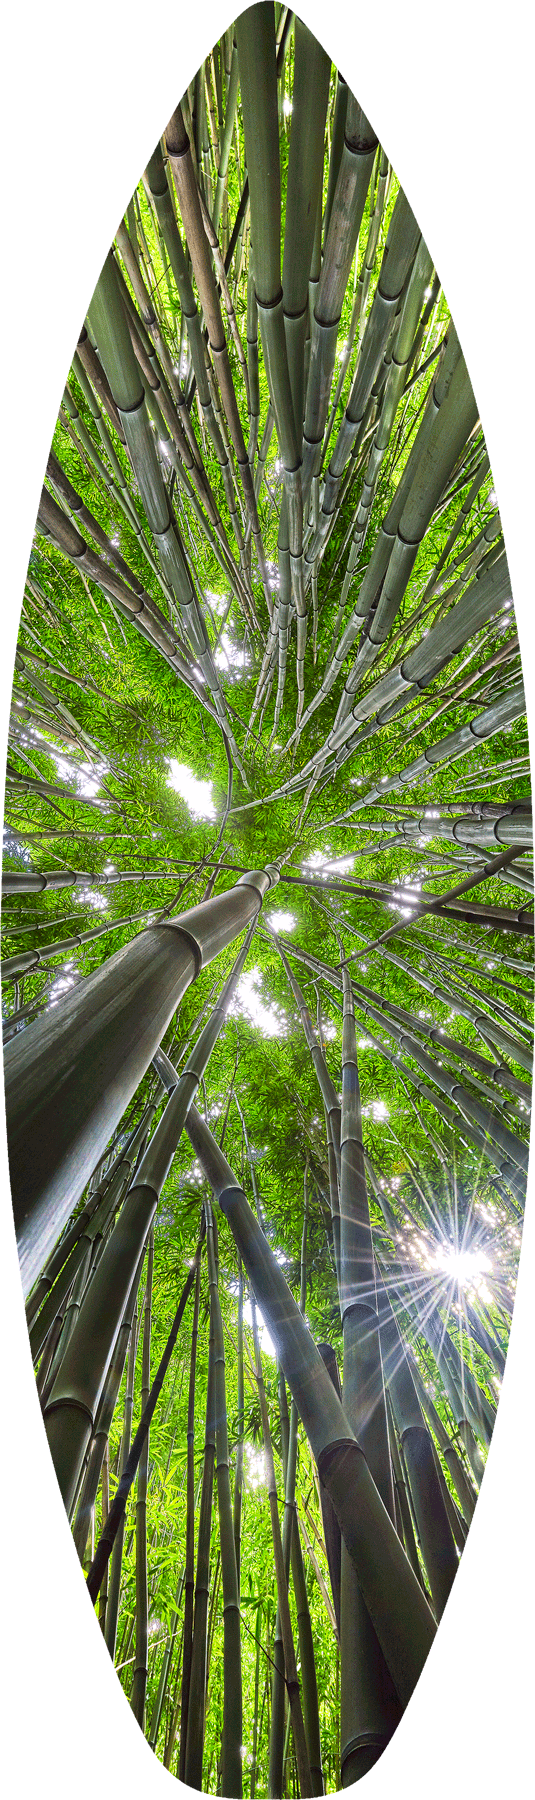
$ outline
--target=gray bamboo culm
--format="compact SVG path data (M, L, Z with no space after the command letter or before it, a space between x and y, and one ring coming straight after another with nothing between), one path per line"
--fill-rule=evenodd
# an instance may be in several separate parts
M6 1109L12 1197L24 1292L28 1293L82 1193L97 1162L147 1068L173 1014L189 983L258 913L264 894L279 877L272 865L266 872L248 872L233 888L166 922L148 928L27 1029L7 1047L5 1055Z

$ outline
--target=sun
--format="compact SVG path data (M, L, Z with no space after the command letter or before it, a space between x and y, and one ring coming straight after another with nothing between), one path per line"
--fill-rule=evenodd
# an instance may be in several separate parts
M491 1271L491 1263L484 1250L478 1247L471 1249L464 1249L453 1244L442 1244L436 1254L435 1265L444 1271L459 1287L476 1286L481 1279Z

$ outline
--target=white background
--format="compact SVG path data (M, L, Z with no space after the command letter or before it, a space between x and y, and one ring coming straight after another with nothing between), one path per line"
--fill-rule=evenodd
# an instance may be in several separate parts
M32 1L11 10L4 40L3 105L6 121L2 171L2 380L5 519L2 526L2 753L21 597L45 460L71 355L100 266L133 187L177 100L229 18L221 0L195 6L142 6L138 0L94 0L90 7ZM357 94L404 185L440 273L461 338L484 424L506 536L530 710L533 704L533 431L526 433L533 402L532 95L534 60L527 5L454 0L439 8L429 0L368 0L368 4L301 0L300 10ZM7 1164L2 1140L1 1242L3 1359L2 1610L0 1637L5 1653L2 1755L11 1794L99 1796L171 1794L171 1780L146 1746L119 1687L86 1595L53 1475L33 1385L10 1215ZM481 1499L452 1597L414 1698L388 1752L366 1781L370 1800L410 1800L431 1789L434 1796L532 1794L531 1730L534 1700L533 1405L530 1348L530 1286L535 1270L533 1204L525 1227L517 1305L500 1408Z

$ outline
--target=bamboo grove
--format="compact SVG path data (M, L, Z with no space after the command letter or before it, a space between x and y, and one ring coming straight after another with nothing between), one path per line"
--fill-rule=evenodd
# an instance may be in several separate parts
M533 884L529 758L520 657L503 535L476 399L438 271L371 121L306 26L287 8L260 3L231 23L176 106L127 205L81 326L48 459L22 608L9 729L3 870L3 1032L12 1199L38 1394L59 1488L107 1648L141 1729L164 1766L194 1789L236 1797L318 1795L361 1780L388 1745L433 1643L470 1527L494 1426L511 1320L526 1184L530 1110Z

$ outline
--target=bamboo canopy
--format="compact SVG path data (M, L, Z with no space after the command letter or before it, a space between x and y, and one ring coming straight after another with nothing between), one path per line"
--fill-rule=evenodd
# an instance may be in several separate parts
M14 1218L38 1398L64 1508L106 1645L139 1726L162 1765L198 1791L271 1800L334 1792L363 1778L389 1743L421 1673L452 1589L484 1476L506 1361L526 1192L532 1065L533 835L522 667L500 513L472 380L433 258L376 130L323 45L291 10L263 0L230 23L174 106L122 216L80 325L45 471L23 601L9 725L3 868L3 1009L7 1128Z

